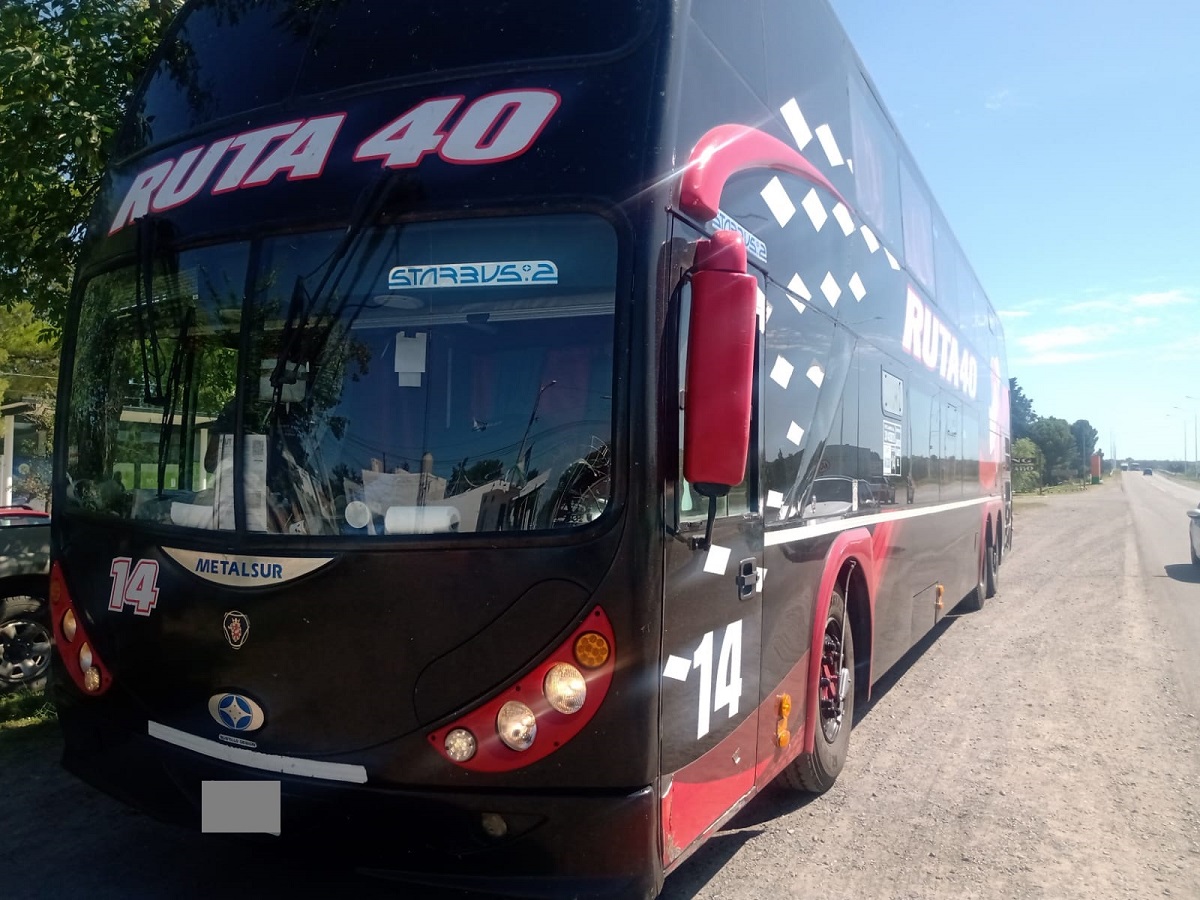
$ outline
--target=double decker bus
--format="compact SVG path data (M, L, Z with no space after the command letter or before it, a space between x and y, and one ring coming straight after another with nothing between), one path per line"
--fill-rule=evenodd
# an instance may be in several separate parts
M425 3L373 0L193 0L183 7L133 95L87 234L64 340L53 533L54 688L70 771L138 808L195 829L348 839L356 860L424 881L535 896L653 896L673 869L771 780L824 792L845 766L854 703L959 601L982 606L1011 539L1005 349L999 322L829 7L821 0L607 0Z

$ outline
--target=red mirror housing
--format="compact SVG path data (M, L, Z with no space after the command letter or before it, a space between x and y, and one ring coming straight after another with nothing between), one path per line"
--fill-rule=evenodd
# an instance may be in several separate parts
M721 497L744 479L748 455L752 401L757 301L757 281L747 270L746 250L740 235L732 231L717 231L711 239L698 241L691 281L691 311L688 336L685 392L684 477L702 496Z

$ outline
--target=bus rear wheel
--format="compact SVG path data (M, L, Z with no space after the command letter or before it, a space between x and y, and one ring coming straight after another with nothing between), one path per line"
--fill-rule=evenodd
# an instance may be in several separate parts
M848 621L845 599L836 587L832 594L825 625L817 691L817 725L812 753L802 753L783 770L783 782L793 789L814 793L823 793L831 787L842 770L847 756L853 715L855 690L855 666L852 630Z
M1000 562L999 545L994 541L990 541L986 548L985 561L986 597L990 599L996 595L998 588L998 574Z

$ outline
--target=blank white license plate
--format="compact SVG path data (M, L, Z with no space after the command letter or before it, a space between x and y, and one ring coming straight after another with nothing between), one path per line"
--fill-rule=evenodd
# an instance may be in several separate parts
M280 807L280 781L203 781L202 786L202 831L208 833L264 833L279 835L281 818Z

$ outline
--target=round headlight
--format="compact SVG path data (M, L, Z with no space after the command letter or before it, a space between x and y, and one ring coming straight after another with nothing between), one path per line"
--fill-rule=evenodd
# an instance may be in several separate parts
M77 621L73 610L69 609L64 614L61 624L64 636L69 641L73 641L77 630Z
M93 659L93 655L91 650L89 644L85 642L80 647L78 655L78 660L81 671L85 672L92 667Z
M543 688L546 699L555 710L567 714L578 712L584 705L587 693L586 684L581 672L573 666L565 663L555 664L548 672L544 680Z
M509 701L502 706L497 715L496 725L499 736L505 745L514 750L523 751L531 747L536 736L537 726L534 714L528 706L518 701Z
M447 755L456 762L465 762L471 759L476 752L477 744L475 737L470 731L464 728L455 728L446 735L444 744Z

